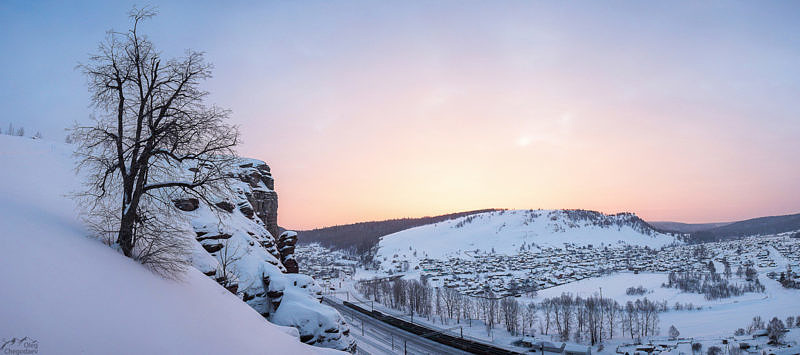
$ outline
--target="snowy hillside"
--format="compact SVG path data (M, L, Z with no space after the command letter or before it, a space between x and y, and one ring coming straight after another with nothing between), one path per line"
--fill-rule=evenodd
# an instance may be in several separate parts
M502 254L515 254L523 248L527 250L536 250L543 247L563 247L565 243L578 246L593 245L594 247L632 245L645 246L657 248L680 242L675 236L658 232L634 215L629 213L606 215L598 212L579 210L509 210L483 213L414 228L395 233L381 238L376 256L376 261L393 260L407 260L412 264L423 258L444 259L450 257L456 257L476 252L494 252Z
M40 353L136 354L147 353L184 353L203 354L226 353L285 353L302 354L334 351L301 344L296 329L273 325L236 296L194 268L190 268L179 282L162 279L140 265L89 237L74 213L77 207L64 195L77 188L68 147L62 144L2 135L0 139L0 243L4 248L0 263L0 329L0 339L28 338L36 341Z
M354 352L356 344L345 321L336 310L320 302L322 290L310 276L286 272L293 262L295 273L297 266L293 254L295 234L285 231L278 239L272 236L263 220L258 216L260 209L251 202L260 203L253 197L271 190L261 180L258 168L267 165L263 162L252 159L240 159L240 165L232 171L233 176L241 178L245 181L232 179L230 183L234 191L230 196L205 196L216 203L212 205L196 199L182 208L190 222L196 242L192 259L193 266L215 280L238 296L264 317L275 324L294 327L299 331L300 340L308 344Z

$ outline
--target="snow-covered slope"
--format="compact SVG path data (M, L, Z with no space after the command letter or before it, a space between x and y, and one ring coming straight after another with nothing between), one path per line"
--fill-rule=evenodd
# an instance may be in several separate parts
M605 246L636 245L657 248L679 242L674 236L658 232L634 215L629 213L608 215L593 211L577 210L508 210L483 213L414 228L382 237L379 243L375 260L406 260L412 263L424 257L439 259L476 251L516 254L524 244L527 248L548 247L561 247L566 243L582 246L591 244L596 247Z
M293 253L294 245L281 247L279 240L270 234L265 223L253 211L257 210L248 197L269 189L258 179L250 179L254 174L258 175L257 167L265 163L251 159L243 159L241 165L231 174L253 183L246 183L241 180L232 179L233 193L220 201L220 196L205 196L216 204L210 205L203 201L197 201L196 210L184 211L196 236L195 251L192 256L192 264L199 270L208 275L239 296L259 313L275 324L294 327L299 331L300 340L308 344L353 352L356 345L349 328L341 315L332 307L321 304L321 289L312 278L306 275L288 273L283 262L294 261L289 248ZM293 237L292 232L284 232L284 239Z
M134 354L150 353L177 354L239 354L282 353L303 354L335 351L305 345L297 340L297 330L271 324L245 303L194 268L190 268L181 282L165 280L97 241L86 237L87 233L77 219L73 202L64 195L77 187L68 148L61 144L0 135L0 244L2 248L0 265L0 340L27 337L37 342L39 353Z
M284 232L280 237L272 234L277 232L277 193L273 190L274 184L268 165L263 161L247 158L237 158L225 169L231 178L226 181L231 191L209 191L201 200L193 196L182 195L177 190L173 196L176 209L182 211L182 217L176 218L175 225L180 225L192 242L191 264L247 303L268 320L278 325L295 327L299 332L299 339L306 344L346 351L355 352L356 343L345 320L335 309L321 303L321 289L311 277L296 274L297 265L293 255L297 235L293 232ZM191 175L191 169L186 167L185 173Z

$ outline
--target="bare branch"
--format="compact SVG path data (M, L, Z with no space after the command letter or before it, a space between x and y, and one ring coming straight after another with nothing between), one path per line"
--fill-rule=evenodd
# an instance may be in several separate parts
M77 169L84 173L86 190L79 195L90 217L97 217L100 235L116 229L116 244L127 256L150 255L159 261L169 248L178 245L162 239L170 237L165 226L159 227L154 212L165 206L171 208L171 200L180 194L190 194L205 199L210 193L228 190L226 168L235 154L234 148L239 141L237 128L226 123L229 112L203 103L208 93L200 89L200 83L211 76L211 65L205 61L202 53L189 51L184 57L164 60L149 39L140 32L140 24L157 13L152 6L130 10L131 28L126 32L109 31L87 63L78 66L88 79L91 102L96 114L91 125L75 125L71 135L76 143ZM108 228L110 220L118 224L117 228Z

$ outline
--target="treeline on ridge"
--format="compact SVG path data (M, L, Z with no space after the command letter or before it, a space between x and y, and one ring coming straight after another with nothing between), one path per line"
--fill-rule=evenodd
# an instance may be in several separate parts
M482 209L435 216L429 216L418 218L406 218L377 221L363 222L322 228L310 230L298 231L298 242L303 244L318 243L328 248L336 250L350 250L360 254L367 252L378 243L380 237L411 228L480 213L496 211L499 209Z

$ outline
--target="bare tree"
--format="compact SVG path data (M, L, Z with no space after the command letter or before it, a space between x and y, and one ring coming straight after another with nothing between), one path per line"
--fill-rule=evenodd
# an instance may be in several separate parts
M454 313L458 313L456 309L459 301L460 295L457 290L453 289L454 288L445 287L442 293L442 298L444 305L445 310L448 318L452 319L454 317Z
M517 335L518 331L520 315L520 308L519 304L514 297L504 297L500 302L500 309L504 322L506 326L506 330L512 335Z
M489 286L487 284L481 294L477 298L477 303L478 309L483 316L487 331L487 335L491 335L496 321L498 319L497 315L498 307L498 298Z
M746 333L751 334L756 331L761 329L765 329L765 324L761 317L759 316L754 316L751 323L748 327L747 331L748 332Z
M115 243L126 256L142 260L144 252L155 244L166 253L171 249L179 249L181 243L170 242L172 222L157 213L164 212L174 200L189 196L200 199L225 191L226 167L232 160L238 139L238 129L225 123L229 112L203 103L208 93L200 89L200 83L211 76L211 65L205 62L201 53L189 51L182 58L164 59L147 38L138 31L140 23L156 14L152 9L146 8L130 12L132 27L126 32L110 31L88 63L79 66L88 78L89 89L96 114L91 125L74 125L72 134L79 160L78 168L86 177L86 192L79 193L89 219L97 217L106 220L103 225L114 227L103 232L116 234Z
M529 303L524 309L522 327L522 332L524 337L525 335L526 324L530 335L534 334L533 328L534 324L537 319L537 308L535 303Z
M442 299L442 294L441 289L437 287L435 293L435 312L440 316L440 320L442 324L447 324L445 323L444 314L444 309Z
M233 286L238 284L238 271L235 264L246 255L249 250L240 250L240 243L235 243L232 246L229 238L225 240L223 248L217 252L217 258L219 265L217 272L217 281L225 288L235 293L232 289Z
M613 339L615 327L619 318L618 314L620 313L621 309L620 305L616 301L612 299L603 299L603 313L602 315L606 318L608 334L609 339Z
M454 314L456 317L457 324L461 324L460 323L462 316L462 312L461 310L463 306L465 297L460 294L461 293L455 292L454 305Z
M785 324L781 320L775 317L767 324L767 330L769 339L772 344L780 344L783 339L785 335Z
M561 340L568 340L571 333L571 327L574 323L573 320L576 307L574 299L570 294L562 293L561 296L554 299L554 311L556 326L556 328L561 336Z
M463 317L468 320L468 326L471 327L472 325L472 319L474 319L475 307L472 297L462 297L462 305Z

